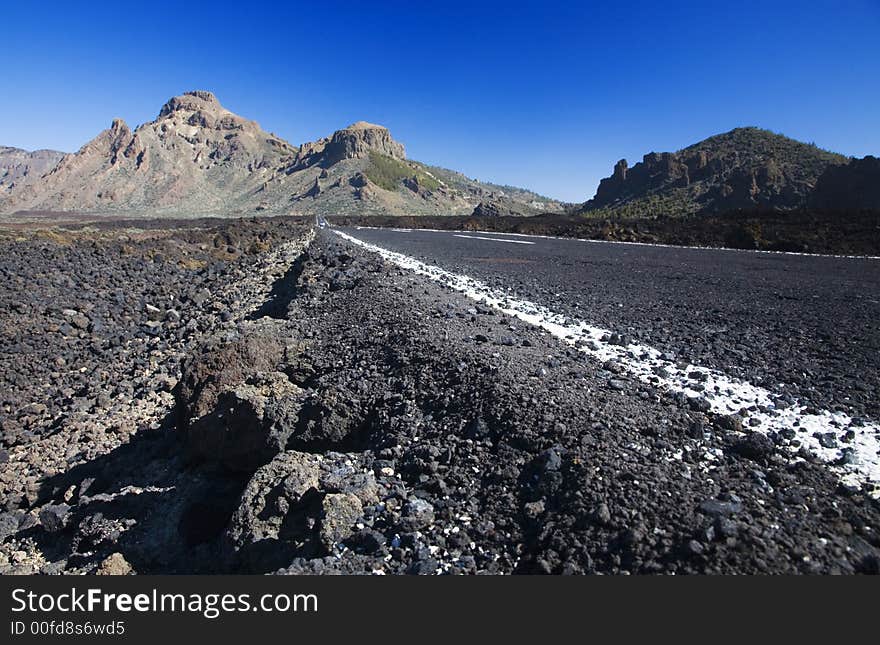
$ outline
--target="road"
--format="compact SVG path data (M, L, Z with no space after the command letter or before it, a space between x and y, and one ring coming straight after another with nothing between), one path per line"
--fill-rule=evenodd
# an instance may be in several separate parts
M800 432L802 443L831 463L852 460L871 479L880 479L880 402L876 393L880 392L880 260L625 244L486 233L357 228L335 230L354 241L405 256L392 259L412 269L411 260L450 273L433 277L475 297L490 298L501 309L513 298L524 319L578 345L600 360L614 359L643 379L708 402L713 412L728 413L748 408L759 415L750 422L768 432ZM780 409L797 410L782 421L777 413ZM838 451L846 443L855 456ZM479 282L476 287L464 282L464 276ZM771 416L759 416L769 407Z
M778 391L787 392L805 402L828 409L842 409L854 416L880 417L880 267L880 260L668 247L493 234L365 229L340 229L361 240L479 280L560 313L600 326L684 359Z

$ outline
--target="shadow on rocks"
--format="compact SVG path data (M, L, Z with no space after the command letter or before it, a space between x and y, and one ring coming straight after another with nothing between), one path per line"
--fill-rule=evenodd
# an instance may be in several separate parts
M187 467L180 446L180 438L170 425L170 415L160 430L141 430L129 442L104 455L46 480L41 487L39 499L40 522L19 533L19 537L32 537L50 563L48 574L64 571L93 572L110 554L119 553L136 573L223 573L230 565L224 558L220 539L235 509L247 479L205 467Z

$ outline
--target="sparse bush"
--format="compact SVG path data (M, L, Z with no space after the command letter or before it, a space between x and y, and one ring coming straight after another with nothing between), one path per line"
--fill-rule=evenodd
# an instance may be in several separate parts
M397 190L406 178L416 178L419 184L428 190L437 190L441 184L434 178L422 171L404 162L380 153L370 152L370 164L365 173L369 180L381 188L391 191Z

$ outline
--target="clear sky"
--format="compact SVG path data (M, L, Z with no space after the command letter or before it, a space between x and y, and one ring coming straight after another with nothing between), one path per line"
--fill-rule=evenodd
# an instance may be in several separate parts
M167 98L191 89L211 89L225 106L296 144L316 139L359 119L386 125L414 159L459 170L478 179L528 187L556 198L581 202L594 194L597 183L620 157L635 163L647 151L674 150L736 126L757 125L849 155L880 154L880 0L629 2L479 2L338 2L331 0L247 2L7 2L0 13L5 57L0 83L0 145L74 151L120 116L132 126L154 119Z

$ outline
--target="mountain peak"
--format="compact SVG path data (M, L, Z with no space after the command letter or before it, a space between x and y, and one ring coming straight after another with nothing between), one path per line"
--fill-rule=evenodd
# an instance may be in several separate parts
M193 90L191 91L184 92L184 96L192 96L203 100L207 102L219 103L216 98L216 97L212 92L204 90Z
M183 111L194 112L217 112L225 110L212 92L201 90L193 90L174 97L168 100L163 106L159 114L159 118L167 116L175 112Z
M388 131L388 129L384 126L371 123L364 121L357 121L342 130L348 131L371 130L381 130Z
M129 128L123 119L119 118L114 118L111 123L110 130L115 133L126 133L130 132Z
M303 144L291 168L298 169L318 165L326 168L346 159L359 159L368 158L373 152L402 160L406 159L404 146L393 139L387 127L362 121L358 121L318 141Z

